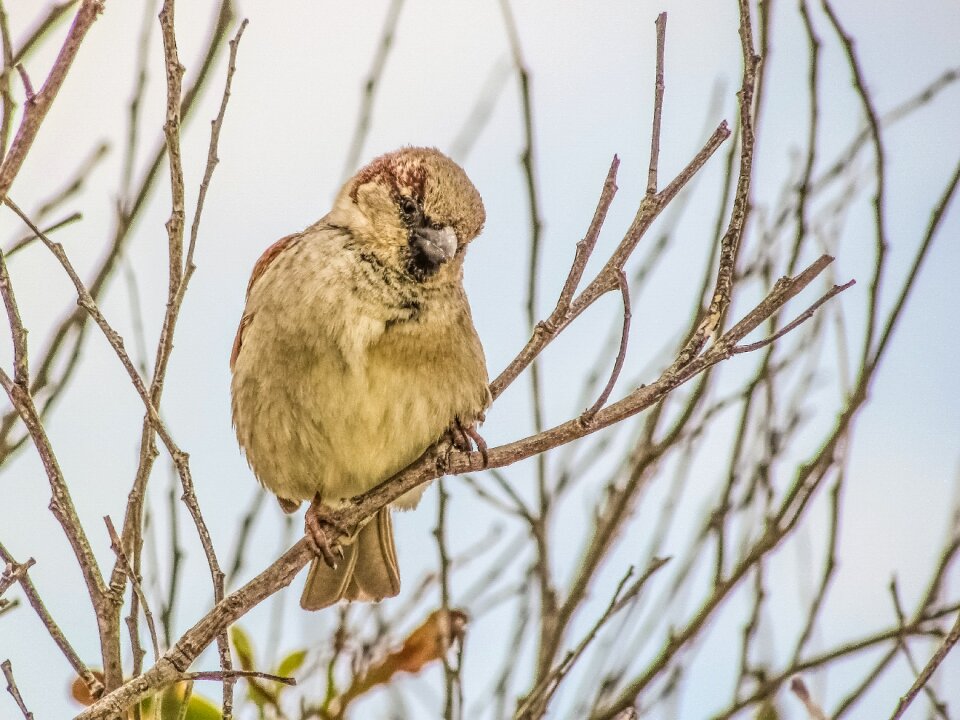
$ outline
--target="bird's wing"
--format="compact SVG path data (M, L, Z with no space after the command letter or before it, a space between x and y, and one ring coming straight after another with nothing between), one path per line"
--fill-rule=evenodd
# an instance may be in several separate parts
M244 315L241 319L233 344L229 364L232 372L234 368L241 349L243 333L246 327L252 319L252 315Z
M252 288L256 282L264 273L271 263L283 252L302 236L302 233L296 233L284 237L277 241L267 248L257 261L254 266L248 285L246 293L248 299Z
M247 288L246 295L249 299L251 290L256 282L264 273L271 263L284 251L288 248L300 237L299 233L286 236L269 246L255 263ZM242 346L243 332L253 317L252 313L245 313L242 317L234 341L230 358L230 368L233 369Z

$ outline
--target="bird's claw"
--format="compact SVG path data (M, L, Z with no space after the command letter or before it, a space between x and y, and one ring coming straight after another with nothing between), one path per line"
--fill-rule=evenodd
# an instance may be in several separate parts
M469 437L459 420L455 420L448 429L446 433L452 447L463 452L468 452L474 450Z
M475 450L479 451L483 460L483 467L486 468L489 464L489 458L487 444L477 430L475 424L464 425L457 417L447 431L447 435L453 447L464 452L471 452Z
M334 515L327 506L323 505L318 496L311 504L305 515L305 534L312 549L317 556L322 558L329 567L336 569L339 563L344 557L344 552L339 542L339 538L348 534L337 522Z

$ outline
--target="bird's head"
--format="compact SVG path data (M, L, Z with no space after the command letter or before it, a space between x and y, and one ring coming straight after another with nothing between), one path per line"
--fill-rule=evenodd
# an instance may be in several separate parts
M376 158L346 183L338 196L330 221L344 225L358 241L384 261L401 267L418 282L459 277L465 248L481 231L485 218L484 208L480 195L461 167L445 155L433 148L408 147Z

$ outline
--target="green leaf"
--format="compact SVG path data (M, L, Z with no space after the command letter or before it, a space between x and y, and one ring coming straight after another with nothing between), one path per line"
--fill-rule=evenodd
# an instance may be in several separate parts
M185 720L222 720L222 715L218 706L208 699L196 694L195 689L190 698L185 715ZM177 720L184 693L182 684L165 690L163 697L162 720Z
M249 637L241 627L237 625L233 625L230 629L230 637L235 650L241 667L244 670L251 671L255 669L255 658L252 643Z
M307 650L296 650L287 655L280 663L275 674L284 677L288 677L293 676L302 665L306 658L307 654Z

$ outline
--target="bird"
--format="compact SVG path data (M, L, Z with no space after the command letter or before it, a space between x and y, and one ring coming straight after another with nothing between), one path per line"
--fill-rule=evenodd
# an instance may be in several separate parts
M342 186L330 212L309 227L271 244L254 265L230 358L233 425L240 445L259 484L275 494L282 509L290 514L307 500L306 529L318 553L311 565L301 599L303 609L318 610L343 600L376 601L399 594L400 580L389 507L383 509L356 533L330 551L322 524L342 502L376 486L411 463L445 435L460 449L471 449L471 439L486 458L486 446L476 430L492 400L484 354L463 285L463 264L468 245L481 233L486 217L481 196L460 165L433 147L405 147L373 159ZM421 485L395 500L392 508L413 509L426 487Z

